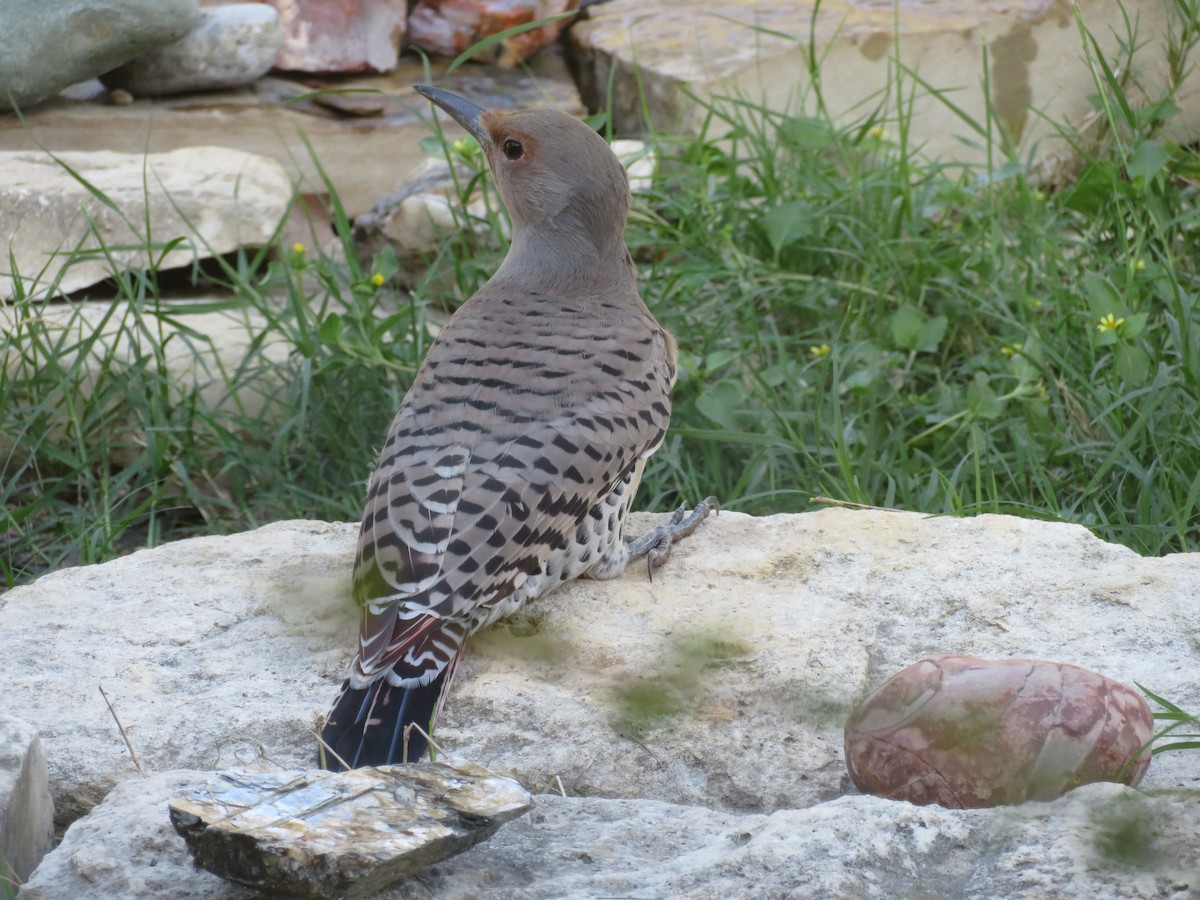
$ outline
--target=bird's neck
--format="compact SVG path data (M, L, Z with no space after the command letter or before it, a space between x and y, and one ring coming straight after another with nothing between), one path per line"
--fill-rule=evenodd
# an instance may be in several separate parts
M618 232L607 239L595 241L579 229L544 224L518 228L514 233L509 253L493 278L491 283L513 283L534 291L622 293L631 292L636 296L636 274L622 235Z

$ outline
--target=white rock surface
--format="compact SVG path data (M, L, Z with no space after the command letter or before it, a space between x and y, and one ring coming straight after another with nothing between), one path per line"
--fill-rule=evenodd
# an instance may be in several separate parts
M819 60L825 108L840 122L860 121L879 106L891 81L890 116L895 116L897 58L943 98L906 76L900 91L911 115L909 140L929 157L980 163L988 159L986 142L957 115L952 104L983 125L990 105L999 121L1042 164L1073 152L1056 129L1063 124L1087 130L1096 118L1090 97L1097 92L1075 17L1075 8L1113 68L1120 72L1133 103L1142 93L1157 101L1167 87L1166 50L1169 32L1178 30L1176 5L1153 0L1083 0L1073 5L1050 0L987 0L975 3L948 3L943 0L903 0L898 4L868 0L828 0L781 3L776 0L726 0L698 3L693 0L613 0L588 7L589 18L569 30L583 97L591 108L605 108L610 100L617 130L638 130L647 111L650 125L668 132L697 132L705 113L701 103L716 97L744 98L787 114L814 111L816 101L809 88L809 53ZM1175 98L1183 112L1174 122L1178 139L1193 140L1200 132L1200 79L1192 71ZM1122 43L1139 47L1131 67L1122 56ZM1129 38L1125 22L1136 23L1136 41Z
M251 83L271 69L284 36L279 14L273 7L262 3L237 3L202 9L196 27L185 37L156 51L139 57L103 76L102 80L107 87L125 89L136 96L158 96L168 94L225 89Z
M1129 684L1137 681L1190 711L1200 710L1200 679L1192 639L1200 630L1200 553L1146 560L1079 527L994 516L955 520L902 513L829 509L810 514L755 518L725 511L681 546L651 584L639 568L616 581L571 584L520 618L474 640L436 736L448 752L521 777L532 789L580 795L649 799L727 809L763 811L808 807L850 790L842 753L844 716L858 700L912 661L937 653L1043 658L1082 665ZM0 658L7 660L7 710L34 724L43 736L59 818L69 822L135 770L96 686L103 684L147 768L214 767L252 760L261 750L284 766L308 766L314 760L313 718L326 712L348 664L357 625L347 586L356 525L286 521L238 536L195 538L93 567L59 571L0 599ZM1142 787L1200 788L1196 754L1173 753L1155 759ZM674 700L678 712L628 727L617 699L637 690ZM642 515L631 526L636 533L655 520Z
M994 810L955 811L850 795L806 809L745 814L649 801L539 796L532 814L507 824L488 842L433 867L378 896L398 900L446 900L625 897L648 898L772 898L784 896L832 898L1076 898L1098 900L1120 897L1190 897L1200 885L1200 820L1195 803L1168 796L1150 798L1126 788L1108 784L1083 787L1055 803ZM192 866L183 841L173 833L167 817L167 797L206 782L207 773L175 771L122 784L89 816L77 822L19 895L21 899L173 897L185 900L250 897L253 892Z
M42 858L54 846L53 805L49 790L45 751L37 732L30 724L10 715L0 714L0 886L11 880L26 880Z
M104 152L58 154L61 164L45 152L0 152L0 301L23 293L28 296L70 293L112 276L112 266L100 248L106 246L118 268L146 268L152 256L160 270L187 265L198 259L265 244L272 236L291 202L292 184L280 164L260 156L220 147L195 147L165 153L131 154ZM102 202L64 168L64 163L110 200L117 210ZM178 238L183 241L164 255L161 248ZM153 250L145 250L147 216Z

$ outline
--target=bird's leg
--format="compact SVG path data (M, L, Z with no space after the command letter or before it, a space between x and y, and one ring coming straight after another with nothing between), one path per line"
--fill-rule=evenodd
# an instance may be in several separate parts
M719 503L715 497L711 496L702 501L688 514L686 503L680 506L667 524L652 529L639 537L627 540L626 545L630 562L645 556L647 561L647 572L652 581L653 569L665 563L670 556L672 545L676 542L691 535L710 512L719 512Z

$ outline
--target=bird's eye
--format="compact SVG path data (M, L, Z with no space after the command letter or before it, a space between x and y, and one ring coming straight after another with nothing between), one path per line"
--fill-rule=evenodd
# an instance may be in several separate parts
M505 141L503 145L503 151L505 156L510 160L516 160L520 158L524 155L524 147L519 141L510 138Z

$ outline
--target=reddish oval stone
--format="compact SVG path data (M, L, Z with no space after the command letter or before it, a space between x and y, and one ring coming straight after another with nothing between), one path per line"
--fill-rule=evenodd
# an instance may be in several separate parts
M861 791L918 804L936 803L953 808L974 808L1052 799L1082 784L1100 781L1138 784L1149 765L1153 722L1148 704L1139 692L1104 676L1074 665L1034 660L987 661L967 656L941 656L925 659L903 670L870 695L851 715L845 727L845 753L850 776Z

